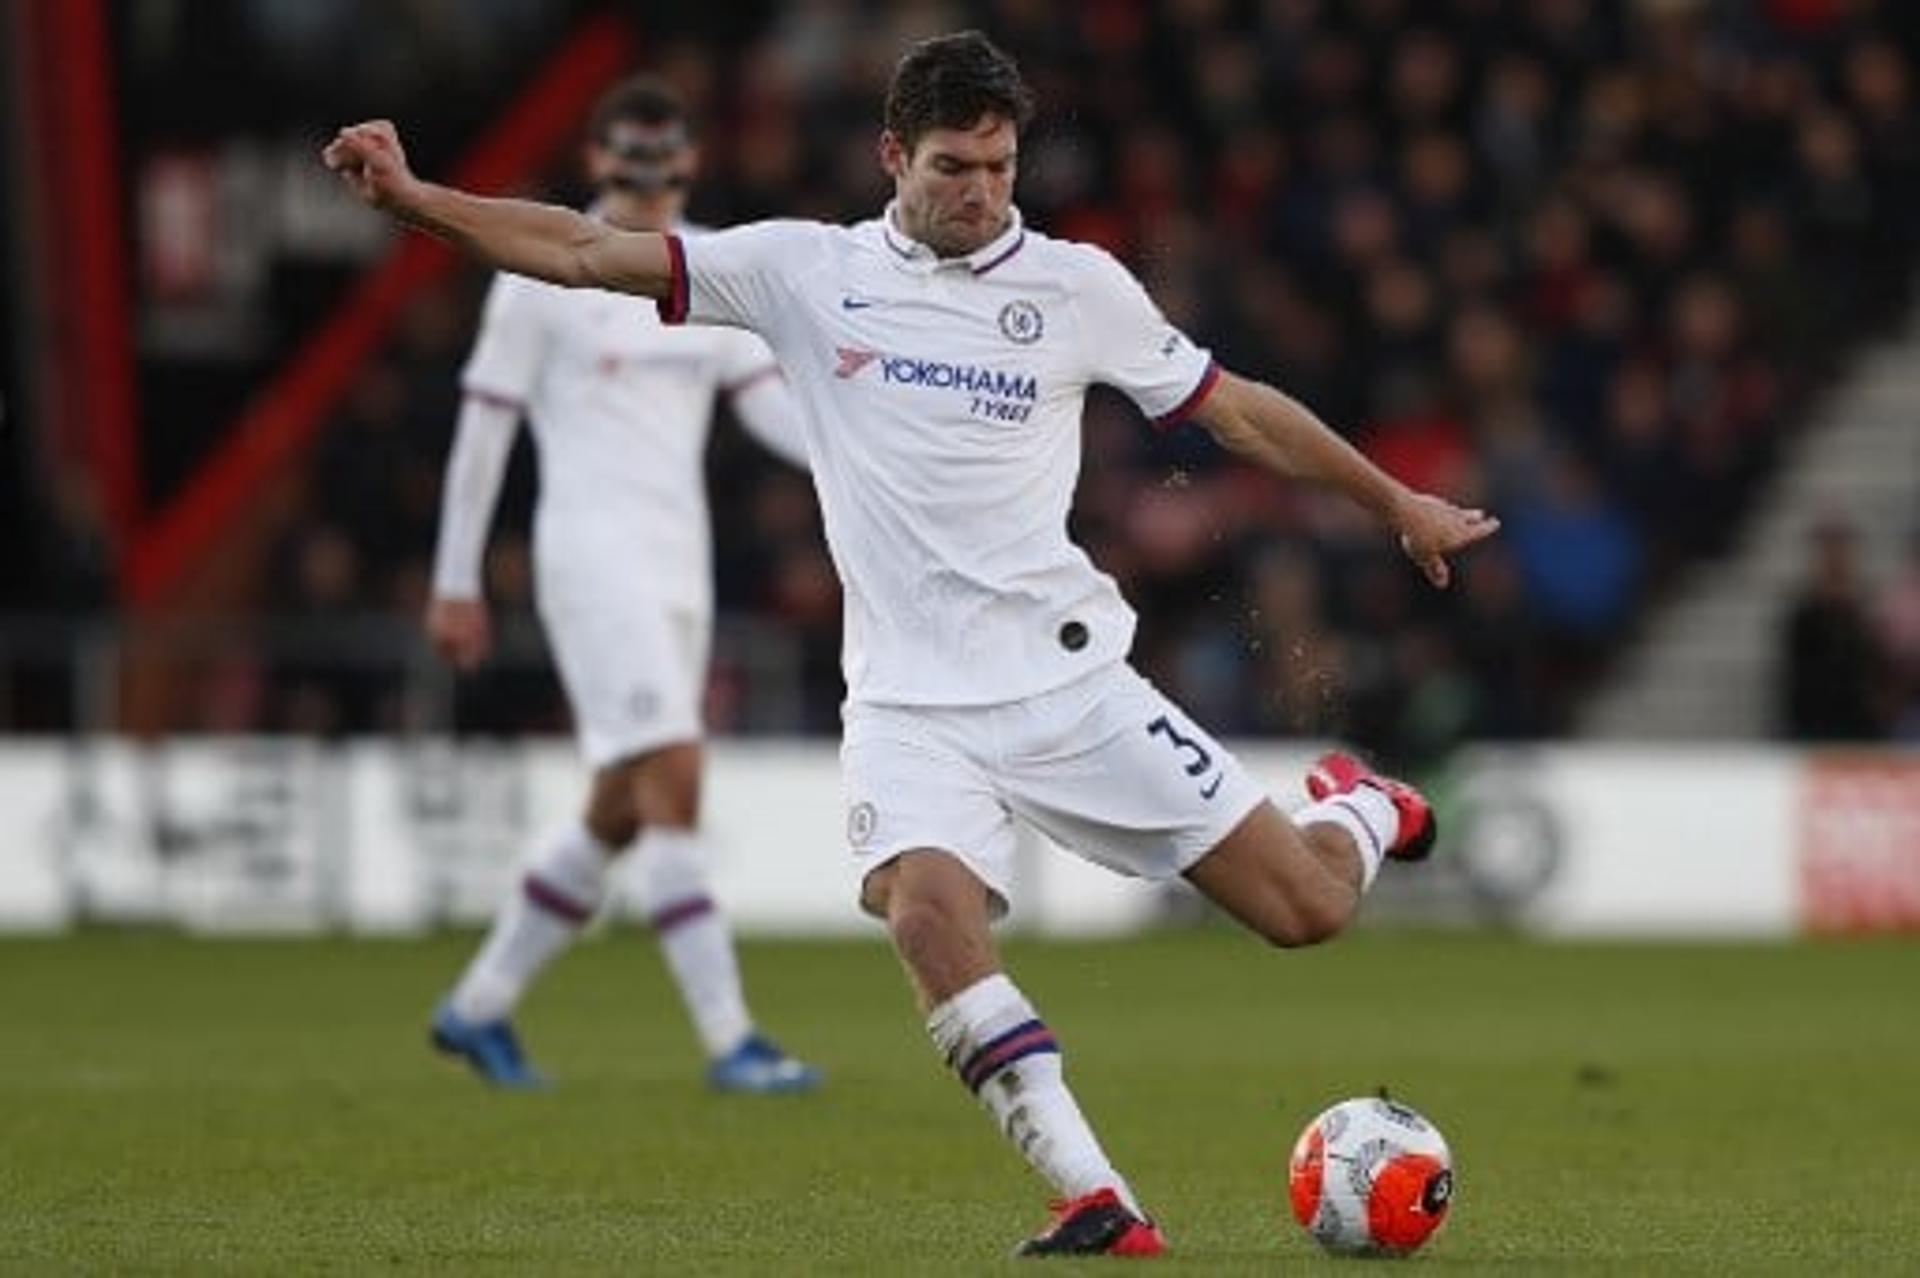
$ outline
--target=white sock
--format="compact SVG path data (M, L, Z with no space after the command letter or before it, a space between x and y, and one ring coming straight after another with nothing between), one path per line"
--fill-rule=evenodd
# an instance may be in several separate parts
M1399 815L1389 796L1372 785L1358 785L1351 791L1314 802L1294 812L1291 818L1301 828L1319 824L1337 826L1351 837L1358 851L1362 865L1362 892L1370 887L1378 873L1387 849L1398 830Z
M498 912L492 930L449 997L452 1008L463 1020L491 1022L509 1015L536 974L576 936L578 929L598 911L606 892L606 864L611 853L584 829L576 826L561 834L529 863L527 872Z
M645 832L634 854L633 883L708 1058L717 1058L731 1051L753 1030L753 1022L745 1002L733 942L725 918L710 894L698 836L689 830L656 828Z
M1129 1187L1110 1162L1065 1083L1059 1046L1032 1006L1003 973L979 981L932 1009L926 1025L936 1047L988 1110L998 1126L1032 1166L1065 1198L1075 1198L1111 1186L1134 1213L1141 1213Z

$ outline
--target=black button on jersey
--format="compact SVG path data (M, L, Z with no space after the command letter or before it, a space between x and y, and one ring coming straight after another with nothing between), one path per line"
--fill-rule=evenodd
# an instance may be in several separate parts
M1089 632L1085 624L1077 620L1070 620L1062 625L1058 634L1059 642L1068 652L1077 652L1085 648L1089 640Z

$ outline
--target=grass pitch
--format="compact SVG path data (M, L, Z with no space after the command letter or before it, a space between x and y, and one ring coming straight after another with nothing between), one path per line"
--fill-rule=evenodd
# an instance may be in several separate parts
M416 942L195 942L158 935L91 934L55 941L0 942L0 1268L9 1272L1022 1273L1006 1250L1042 1220L1044 1192L933 1057L888 954L876 944L758 944L743 951L753 998L768 1028L830 1071L829 1089L811 1099L709 1097L671 988L644 937L622 933L582 946L535 992L520 1021L535 1058L562 1082L546 1096L497 1096L427 1053L425 1012L470 950L471 936ZM1233 933L1198 932L1121 943L1012 944L1009 965L1062 1037L1078 1095L1175 1246L1161 1273L1336 1272L1285 1214L1284 1161L1296 1130L1325 1103L1384 1085L1442 1125L1455 1150L1460 1194L1451 1224L1412 1264L1453 1272L1916 1273L1920 1254L1920 943L1790 946L1547 946L1506 938L1370 934L1304 954L1269 951Z

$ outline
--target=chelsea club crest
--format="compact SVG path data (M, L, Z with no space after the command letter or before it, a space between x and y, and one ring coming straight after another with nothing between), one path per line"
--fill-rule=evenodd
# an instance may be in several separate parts
M999 313L998 322L1003 335L1016 344L1029 345L1039 340L1044 330L1042 313L1036 305L1026 300L1016 300L1006 304Z

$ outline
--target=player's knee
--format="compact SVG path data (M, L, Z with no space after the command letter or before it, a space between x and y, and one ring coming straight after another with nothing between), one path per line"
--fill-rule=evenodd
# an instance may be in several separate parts
M1302 904L1294 935L1293 947L1318 944L1331 939L1344 930L1352 915L1355 903L1353 899L1337 894L1327 894Z
M1328 937L1295 920L1287 919L1260 928L1258 934L1270 946L1281 949L1303 948L1320 943Z
M693 787L679 788L664 788L647 791L638 804L640 823L648 827L691 829L696 825L699 807L697 790Z
M626 849L637 836L639 828L638 823L630 820L608 821L590 821L586 822L588 831L597 843L607 850L609 855Z
M604 802L597 801L590 803L583 823L589 834L604 848L616 851L626 848L638 834L639 822L630 805L608 801Z
M888 919L894 882L897 876L897 865L890 862L867 874L862 881L859 896L859 907L871 917L883 921Z
M1278 948L1303 948L1330 940L1344 930L1353 912L1353 903L1327 897L1315 899L1289 901L1283 906L1265 911L1256 921L1255 931L1267 943Z
M602 767L595 773L588 801L585 823L590 833L607 848L624 849L639 832L640 818L635 799L634 777L637 765L632 761L619 761Z
M917 969L926 962L942 956L965 936L961 916L951 903L934 896L913 895L893 890L888 893L884 916L895 948L909 964Z
M638 764L631 777L631 793L639 821L646 826L691 829L697 823L700 801L701 756L697 747L683 746L663 750Z

